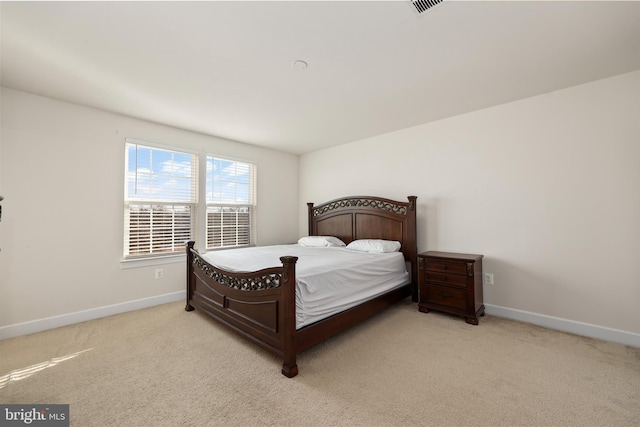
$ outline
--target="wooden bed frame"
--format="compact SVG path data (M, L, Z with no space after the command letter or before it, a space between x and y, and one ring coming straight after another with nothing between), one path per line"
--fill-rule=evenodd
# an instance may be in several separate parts
M406 261L410 263L411 283L382 295L345 311L296 330L296 306L295 301L296 265L297 257L284 255L280 258L282 266L246 273L229 272L215 267L202 258L194 248L194 242L187 242L187 270L186 311L191 311L195 308L283 359L282 375L293 377L298 374L296 359L297 354L322 341L357 324L410 295L417 302L416 196L410 196L407 203L377 197L359 196L337 199L314 207L313 203L308 203L309 235L329 235L338 237L347 244L356 239L382 239L399 241Z

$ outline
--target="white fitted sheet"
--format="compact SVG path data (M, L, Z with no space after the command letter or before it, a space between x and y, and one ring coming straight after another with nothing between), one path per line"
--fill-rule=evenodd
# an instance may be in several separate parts
M392 289L397 288L410 282L403 254L399 252L387 253L371 253L356 251L342 247L309 247L293 244L212 251L202 255L208 262L227 271L242 272L255 271L266 268L281 266L280 256L297 256L296 271L296 325L298 329L364 302Z

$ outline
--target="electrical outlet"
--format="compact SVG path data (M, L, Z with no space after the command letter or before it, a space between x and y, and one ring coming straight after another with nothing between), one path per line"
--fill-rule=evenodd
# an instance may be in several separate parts
M163 277L163 269L161 268L159 268L155 270L155 279L162 279Z
M494 285L494 277L493 273L483 273L483 281L485 285Z

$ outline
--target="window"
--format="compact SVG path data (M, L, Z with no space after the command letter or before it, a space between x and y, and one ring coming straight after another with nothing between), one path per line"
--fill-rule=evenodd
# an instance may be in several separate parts
M206 160L206 213L207 249L235 246L246 246L252 244L252 215L255 205L255 194L254 190L255 168L254 164L208 156Z
M127 141L126 146L125 209L125 241L124 254L125 258L183 253L185 242L193 237L197 202L198 159L196 154L151 146Z
M211 156L200 156L196 153L127 139L125 146L125 158L126 162L124 208L125 221L124 240L124 259L134 259L184 253L185 242L192 239L201 240L206 243L206 249L226 248L254 244L253 215L255 211L255 188L256 166L250 163ZM205 201L199 204L199 197Z

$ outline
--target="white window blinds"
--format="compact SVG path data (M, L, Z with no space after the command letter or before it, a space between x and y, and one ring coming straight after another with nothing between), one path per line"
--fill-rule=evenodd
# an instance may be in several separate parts
M151 146L128 141L126 145L125 204L125 242L124 252L125 258L154 255L164 255L184 251L184 243L194 235L194 222L197 199L198 162L196 154Z
M255 182L256 168L254 164L208 156L206 162L206 215L207 249L235 246L243 246L250 245L253 241L252 215L255 209Z

